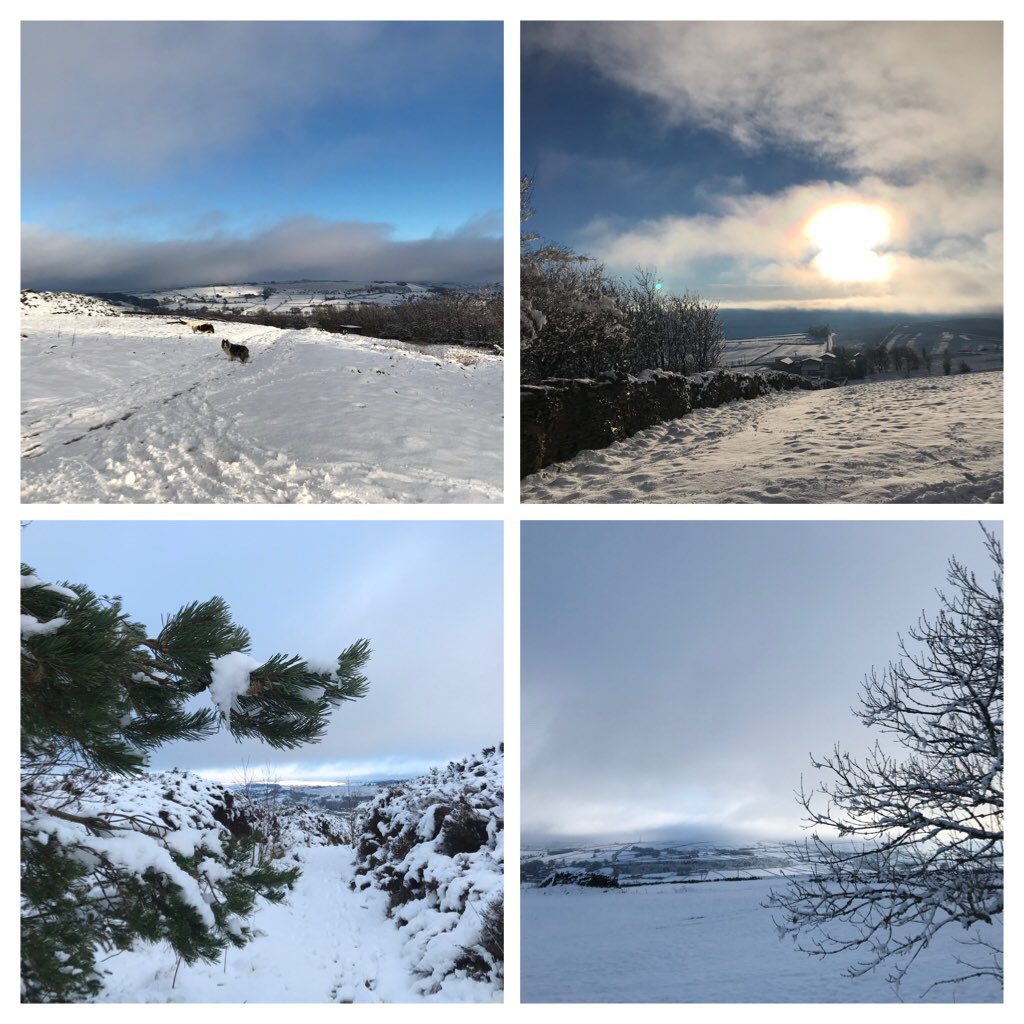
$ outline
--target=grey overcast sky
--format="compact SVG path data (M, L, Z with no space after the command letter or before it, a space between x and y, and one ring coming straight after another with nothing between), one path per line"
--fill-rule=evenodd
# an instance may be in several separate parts
M527 522L522 531L522 828L526 841L558 836L598 838L667 836L712 839L740 833L787 839L800 831L800 810L793 796L802 775L814 782L807 755L827 753L837 741L852 752L864 752L876 738L851 715L864 674L896 657L898 635L937 607L936 589L944 586L948 557L955 555L987 583L993 574L980 527L972 522L625 523L621 522Z
M330 660L358 637L369 637L374 653L367 669L369 696L336 710L321 744L280 752L251 739L239 744L225 731L204 742L169 744L154 753L152 766L194 769L230 782L246 758L255 770L270 764L283 779L334 779L412 775L502 740L502 524L490 522L35 522L22 531L23 557L45 581L83 582L99 594L120 595L129 614L156 632L162 617L191 601L220 595L229 603L235 620L249 630L256 659L278 652Z

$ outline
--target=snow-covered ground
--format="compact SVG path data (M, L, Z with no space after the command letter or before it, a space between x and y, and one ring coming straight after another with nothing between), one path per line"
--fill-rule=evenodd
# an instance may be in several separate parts
M497 356L455 347L423 351L395 342L308 330L287 330L240 323L216 324L216 336L200 335L161 316L130 316L108 305L64 297L22 304L22 499L27 502L494 502L502 499L502 360ZM249 347L250 363L231 362L220 348L221 338Z
M388 896L379 889L351 890L348 884L354 876L354 850L345 846L320 846L297 851L302 874L284 903L260 907L252 922L261 935L242 949L229 949L226 962L181 964L175 976L176 959L167 945L140 944L128 952L118 954L102 966L111 971L99 1002L273 1003L453 1001L478 1001L496 998L492 988L467 978L445 978L436 994L423 995L409 948L396 926L387 918Z
M874 382L821 391L792 391L706 409L649 428L599 451L583 451L570 460L548 467L522 480L522 499L531 502L825 503L834 502L909 502L946 503L1001 502L1003 486L1003 372L989 372Z
M999 1002L1003 996L992 979L979 979L959 985L925 989L956 971L957 937L946 930L920 956L897 992L881 971L856 979L843 975L845 963L838 955L820 961L796 949L788 938L780 940L770 912L760 905L778 879L714 882L695 885L659 885L619 890L570 887L523 888L521 902L521 995L524 1002L854 1002L934 1001Z

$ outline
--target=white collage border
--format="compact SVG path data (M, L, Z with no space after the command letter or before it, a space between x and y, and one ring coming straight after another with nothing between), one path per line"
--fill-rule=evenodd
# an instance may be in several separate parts
M991 510L974 506L780 505L539 506L518 504L518 346L511 340L506 348L505 401L505 500L502 506L456 505L289 506L269 505L91 506L19 505L18 402L17 304L12 298L6 307L7 343L0 354L3 428L0 537L12 564L20 546L18 523L23 519L56 520L501 520L504 524L506 819L510 853L506 865L506 997L503 1006L403 1005L377 1007L310 1005L302 1011L312 1016L349 1014L389 1021L471 1019L538 1021L575 1020L609 1024L621 1014L619 1005L555 1006L519 1004L519 899L518 876L519 793L519 523L528 520L945 520L1002 519L1007 526L1010 575L1007 597L1010 675L1017 664L1013 627L1021 622L1015 575L1018 524L1024 523L1017 488L1017 442L1022 436L1020 407L1008 402L1004 424L1007 453L1004 507ZM3 15L3 136L10 148L2 166L7 201L3 253L7 296L15 296L19 287L20 232L18 175L20 20L500 20L504 22L505 83L505 197L506 339L518 339L519 20L1002 20L1005 26L1004 118L1007 168L1003 219L1008 228L1004 280L1011 284L1004 312L1009 335L1017 324L1016 272L1021 269L1015 229L1020 225L1019 170L1022 81L1021 4L980 0L967 5L943 0L862 0L856 4L779 0L769 5L740 0L703 4L690 0L637 0L625 6L605 0L419 0L394 0L382 10L353 3L298 0L281 10L272 4L185 0L142 6L121 1L16 3ZM5 701L3 748L10 759L4 770L3 915L3 997L22 1014L97 1014L126 1022L137 1014L136 1006L28 1007L18 1005L17 924L14 845L17 732L13 684ZM960 1006L821 1005L643 1005L645 1020L676 1020L681 1012L700 1021L744 1022L752 1013L766 1022L817 1021L823 1014L838 1022L859 1021L865 1011L887 1020L898 1015L927 1015L928 1022L961 1020ZM1021 863L1014 811L1019 772L1011 738L1010 777L1011 810L1006 871L1010 904L1005 928L1010 959L1003 1005L970 1007L972 1019L995 1020L1024 1005L1015 966L1023 944L1016 895ZM206 1005L147 1007L147 1012L202 1021L223 1018L225 1009ZM269 1004L236 1009L260 1021L278 1020L279 1007ZM15 622L13 587L0 595L8 623ZM1012 340L1005 355L1011 377L1021 362ZM14 666L14 626L6 665ZM1016 711L1011 711L1010 737L1017 737Z

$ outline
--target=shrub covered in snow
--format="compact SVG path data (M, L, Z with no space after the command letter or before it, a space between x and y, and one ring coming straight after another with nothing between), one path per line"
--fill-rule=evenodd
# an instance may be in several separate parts
M540 243L538 234L521 230L521 380L528 384L551 378L582 378L609 372L639 373L649 368L685 373L701 372L719 366L724 332L717 306L690 292L678 297L666 292L653 269L639 268L631 281L612 280L600 262L558 244ZM533 182L521 178L521 221L524 225L534 214L530 204Z
M261 841L257 856L264 860L275 860L293 855L297 849L321 846L351 845L353 838L351 820L344 815L302 804L287 804L277 800L253 799L241 794L238 801L261 834Z
M388 893L391 911L426 994L437 989L445 978L459 975L500 986L503 976L503 746L449 764L446 768L387 790L372 802L364 819L357 849L357 887L376 886Z

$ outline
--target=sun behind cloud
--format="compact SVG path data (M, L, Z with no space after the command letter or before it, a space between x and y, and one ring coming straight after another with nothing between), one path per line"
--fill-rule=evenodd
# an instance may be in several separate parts
M891 256L876 251L889 240L891 215L882 207L858 201L850 201L827 206L813 215L804 226L804 235L818 252L811 262L823 276L836 282L878 281L888 277L891 270Z

